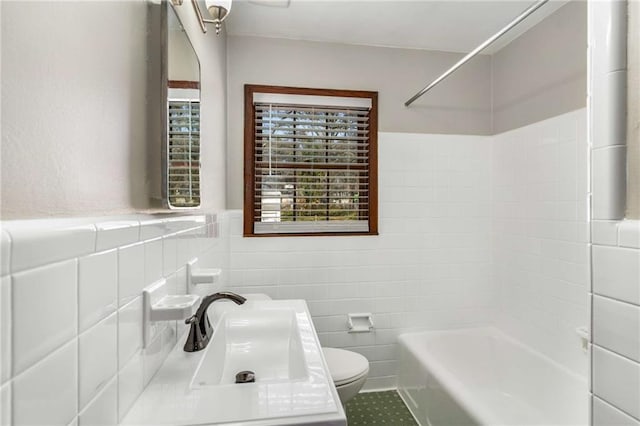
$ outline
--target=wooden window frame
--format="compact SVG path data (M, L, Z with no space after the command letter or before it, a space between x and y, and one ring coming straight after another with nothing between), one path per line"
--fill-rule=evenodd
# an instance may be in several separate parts
M243 233L244 237L284 237L307 236L343 236L366 235L378 235L378 103L378 92L369 91L306 88L245 84L244 89L244 196ZM371 107L369 113L369 162L368 187L369 191L368 212L369 231L365 232L321 232L281 233L254 233L254 216L255 194L254 190L255 174L255 135L254 131L255 113L253 98L255 93L297 95L329 96L340 97L366 98L371 100Z

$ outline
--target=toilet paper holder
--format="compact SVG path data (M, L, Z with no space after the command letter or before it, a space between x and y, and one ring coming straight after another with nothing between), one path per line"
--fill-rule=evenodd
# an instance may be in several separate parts
M374 325L371 313L348 313L348 323L349 333L358 333L369 332L373 329Z

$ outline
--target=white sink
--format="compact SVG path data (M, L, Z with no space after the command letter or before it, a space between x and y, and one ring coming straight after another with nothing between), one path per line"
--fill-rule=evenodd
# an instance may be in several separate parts
M175 348L124 419L122 424L137 425L235 425L252 426L287 425L346 426L346 418L326 364L305 302L300 300L269 301L248 302L237 308L226 309L215 325L211 341L203 351L188 353L182 349L186 335L181 336ZM236 383L236 373L248 370L255 373L255 383Z
M245 311L239 310L226 313L219 322L205 354L200 363L191 383L192 388L221 385L236 385L236 375L244 370L255 373L255 383L292 381L308 379L308 374L298 325L294 310L278 310L272 309Z

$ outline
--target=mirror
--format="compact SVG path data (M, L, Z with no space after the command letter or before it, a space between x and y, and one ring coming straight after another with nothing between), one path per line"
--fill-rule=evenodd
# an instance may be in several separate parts
M147 154L148 181L144 183L149 187L152 208L187 209L198 208L201 204L200 177L200 64L194 49L170 1L147 1L147 77L146 81L147 113Z
M165 2L167 10L167 61L166 86L167 90L166 129L166 139L163 162L165 177L164 182L163 197L167 206L172 209L197 208L201 204L200 181L200 64L195 51L173 7L169 2Z

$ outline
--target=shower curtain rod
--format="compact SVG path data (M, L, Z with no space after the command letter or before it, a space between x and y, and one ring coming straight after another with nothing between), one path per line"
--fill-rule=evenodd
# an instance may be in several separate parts
M404 104L406 107L410 106L413 102L419 98L449 76L491 44L526 18L546 3L549 1L547 0L540 0L529 7L506 26L484 42L471 52L464 57L453 66L432 82L417 93Z

